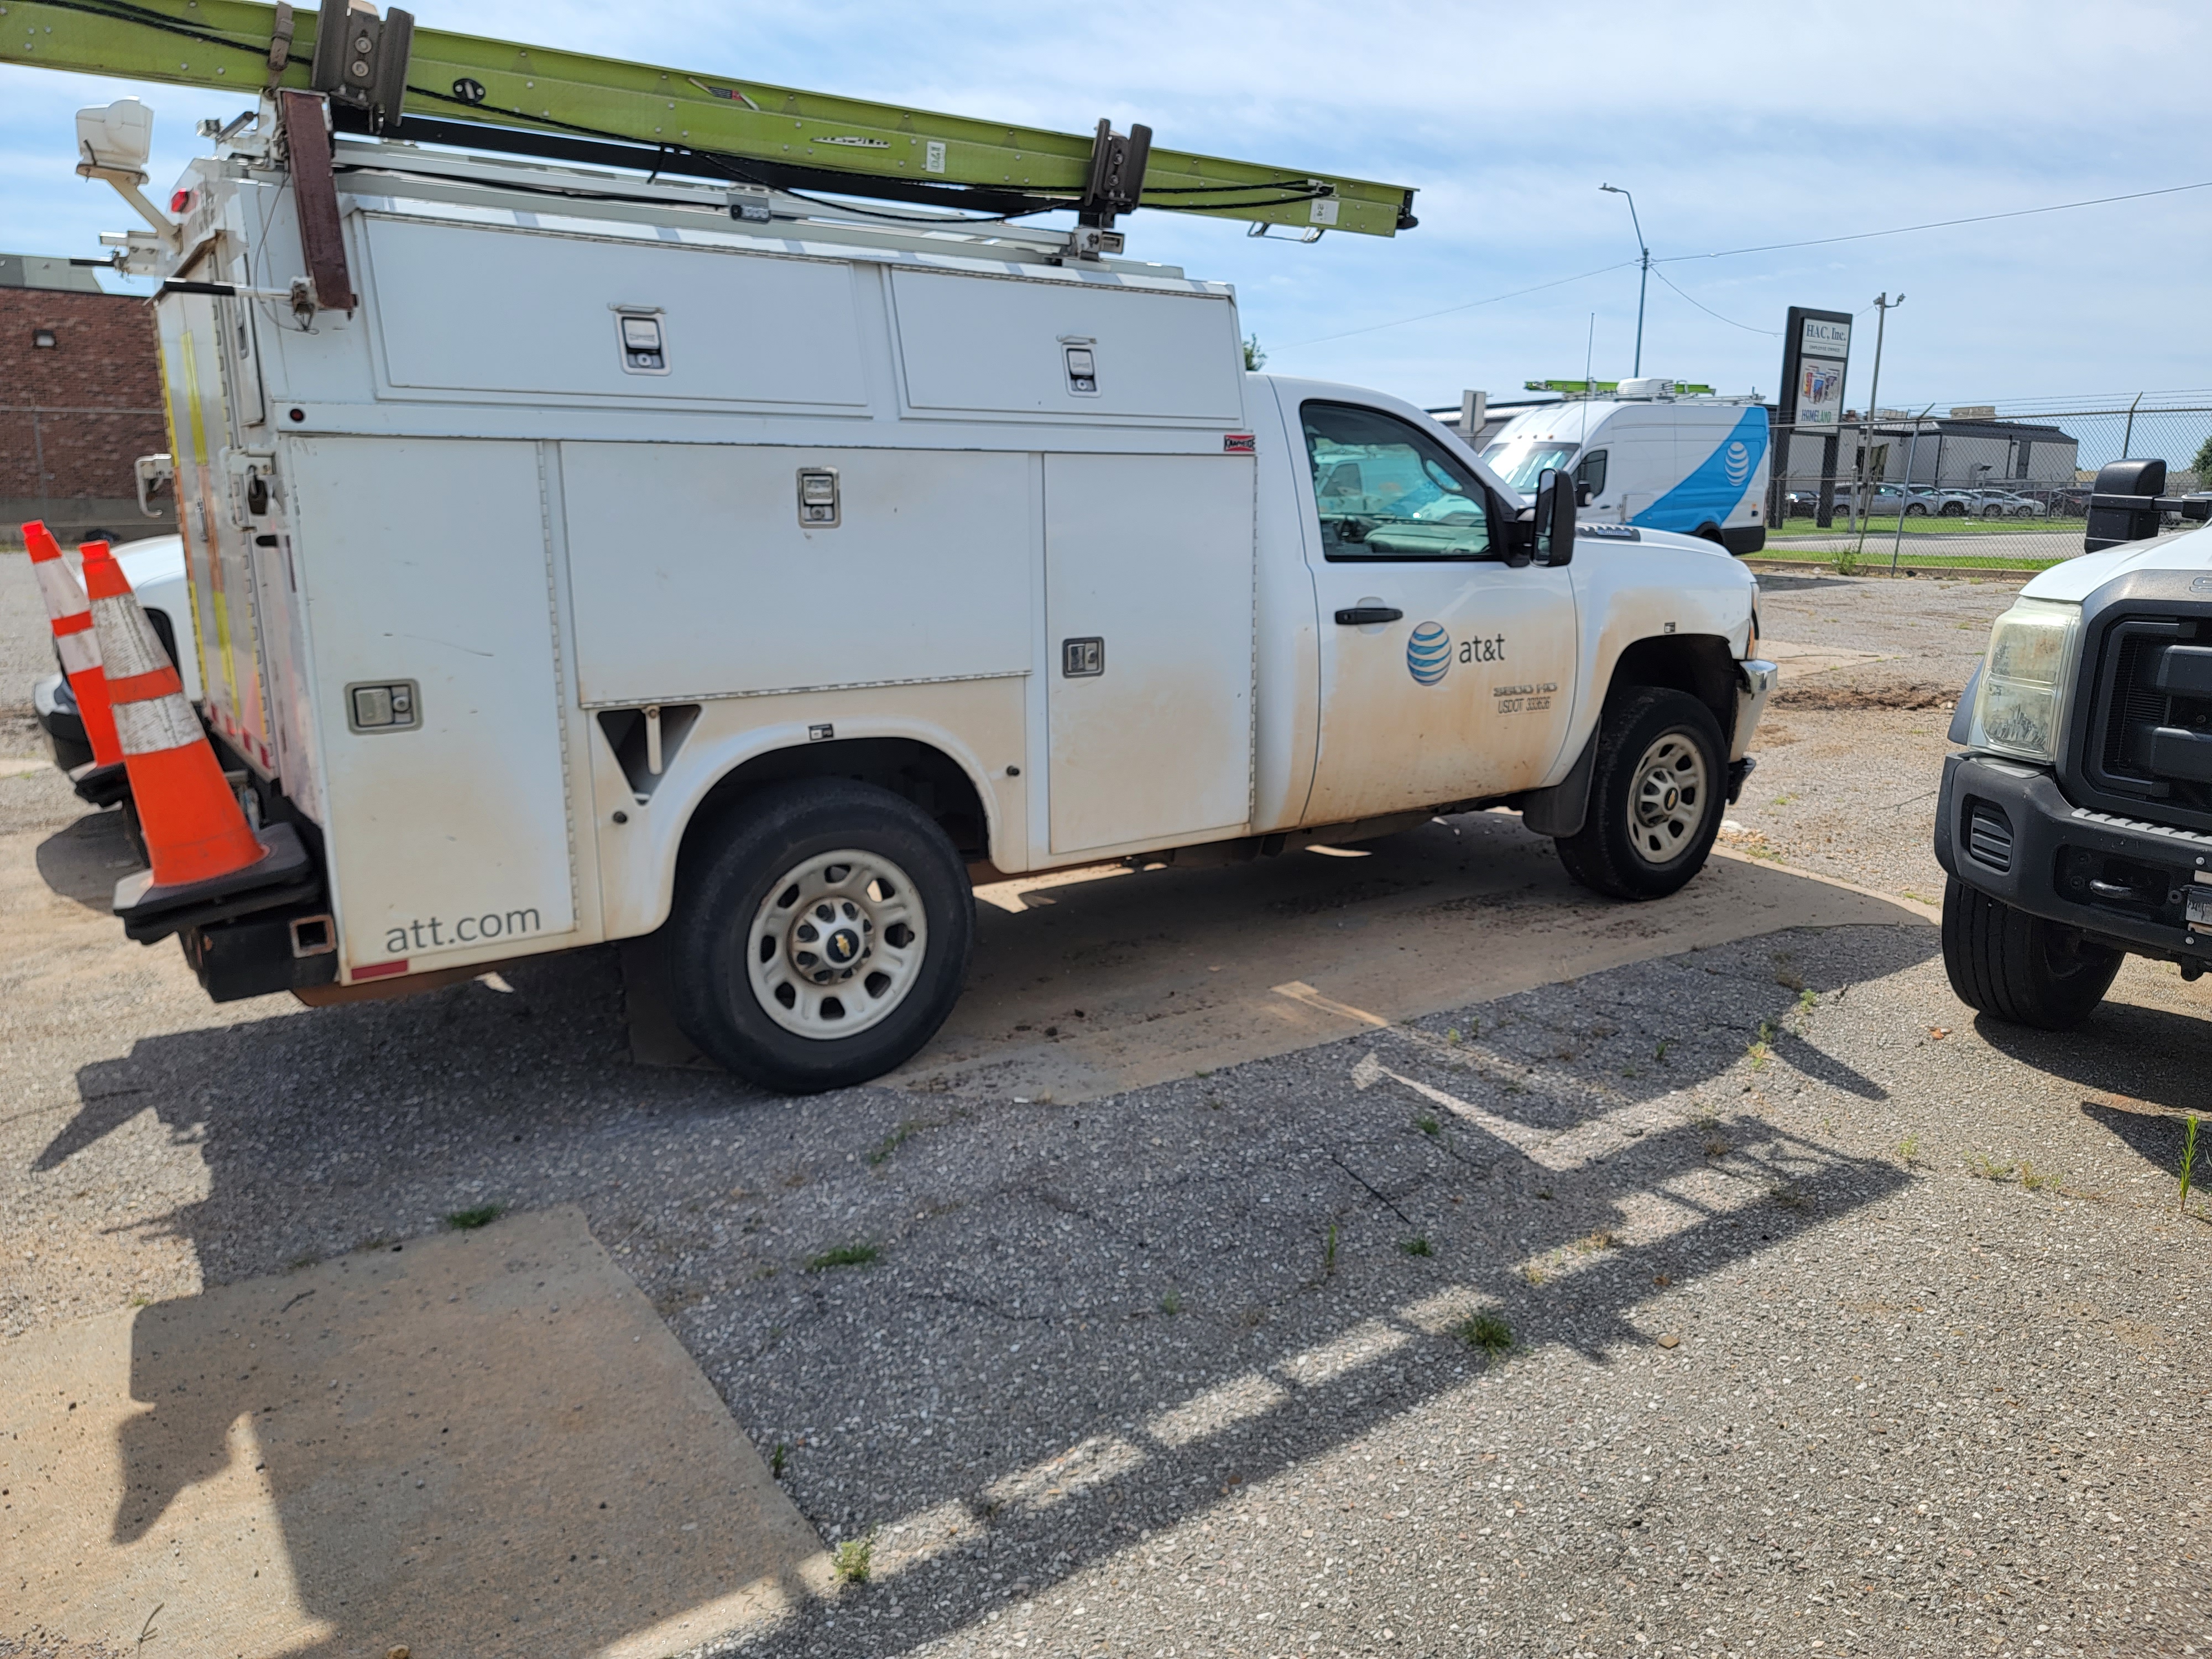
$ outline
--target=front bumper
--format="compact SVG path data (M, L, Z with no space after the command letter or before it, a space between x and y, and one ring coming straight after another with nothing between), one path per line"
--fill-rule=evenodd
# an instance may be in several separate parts
M1954 753L1946 757L1935 832L1935 853L1947 872L1963 883L2011 906L2140 953L2179 961L2212 959L2212 836L2077 808L2068 801L2048 771L1984 755Z
M1741 761L1747 754L1759 722L1778 680L1778 667L1771 661L1753 658L1737 661L1736 714L1732 734L1729 761Z

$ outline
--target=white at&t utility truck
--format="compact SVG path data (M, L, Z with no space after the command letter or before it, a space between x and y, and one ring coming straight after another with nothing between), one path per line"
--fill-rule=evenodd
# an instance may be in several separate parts
M1676 890L1704 863L1775 674L1757 658L1753 580L1705 541L1575 521L1571 492L1553 475L1533 506L1413 406L1358 389L1244 373L1232 291L1044 232L849 210L791 195L328 135L289 94L286 119L239 123L179 184L177 246L152 262L209 726L264 818L292 823L316 861L319 892L256 908L234 889L179 927L187 953L217 999L290 988L323 1001L596 942L658 935L680 1025L708 1055L772 1088L815 1090L878 1075L925 1044L959 994L971 945L971 872L1021 872L1170 852L1240 860L1409 826L1441 810L1514 805L1589 885L1632 900Z
M1484 449L1483 458L1508 483L1531 491L1544 470L1571 468L1584 512L1590 520L1699 536L1739 555L1755 553L1765 544L1763 509L1769 475L1769 410L1752 398L1674 393L1671 381L1648 378L1623 381L1613 395L1573 398L1527 410L1504 427Z

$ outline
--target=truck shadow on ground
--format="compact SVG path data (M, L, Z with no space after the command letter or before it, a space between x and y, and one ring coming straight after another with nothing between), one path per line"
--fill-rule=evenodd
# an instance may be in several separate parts
M572 1200L670 1323L810 1520L830 1538L875 1537L876 1583L796 1609L768 1650L878 1653L923 1643L1261 1481L1297 1470L1401 1413L1437 1408L1484 1369L1462 1327L1479 1309L1503 1318L1522 1348L1564 1345L1607 1367L1650 1343L1644 1304L1668 1281L1691 1284L1898 1189L1902 1172L1783 1133L1744 1105L1693 1106L1760 1036L1784 1037L1803 983L1817 994L1917 965L1934 948L1929 930L1881 927L1788 935L1652 961L1363 1036L1073 1107L970 1092L873 1087L799 1101L758 1097L723 1078L626 1065L617 968L610 950L510 969L507 981L142 1040L127 1058L82 1069L82 1109L36 1159L51 1170L147 1109L205 1161L208 1196L149 1224L189 1239L210 1284L436 1228L442 1215L489 1203L525 1209ZM118 1531L150 1528L219 1451L163 1444L157 1458L125 1442L131 1510ZM347 1629L319 1587L359 1579L361 1563L317 1562L313 1534L287 1540L307 1609ZM1778 1061L1875 1100L1881 1087L1796 1033L1772 1045ZM279 1509L331 1474L295 1445L266 1470ZM149 1348L134 1356L133 1396L150 1402L189 1382ZM223 1427L253 1408L246 1391L194 1419ZM446 1544L497 1552L496 1516Z
M1976 1030L1994 1048L2022 1065L2097 1090L2172 1111L2206 1110L2207 1025L2203 1017L2117 1000L2127 989L2124 981L2084 1025L2068 1032L2049 1032L2014 1025L1982 1015L1975 1017ZM2178 1121L2128 1110L2126 1105L2085 1103L2100 1120L2118 1129L2117 1119L2131 1124ZM2121 1137L2142 1150L2132 1132Z

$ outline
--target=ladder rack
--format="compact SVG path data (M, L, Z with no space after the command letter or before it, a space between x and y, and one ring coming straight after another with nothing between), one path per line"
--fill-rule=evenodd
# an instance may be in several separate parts
M1386 237L1413 226L1413 188L1151 148L1146 127L1118 135L1103 120L1091 136L1054 132L416 27L411 15L395 8L380 16L362 0L325 0L319 15L248 0L0 0L0 62L238 92L246 98L284 89L324 94L337 130L763 186L924 204L1006 218L1072 209L1091 252L1120 251L1114 219L1139 207L1249 222L1253 235L1281 225L1313 238L1329 229Z

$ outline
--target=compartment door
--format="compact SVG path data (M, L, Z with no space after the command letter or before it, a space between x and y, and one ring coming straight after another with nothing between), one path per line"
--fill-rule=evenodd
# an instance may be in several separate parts
M1252 759L1254 465L1249 456L1047 455L1045 464L1050 848L1054 855L1235 834L1249 820Z
M552 947L577 927L562 703L538 448L531 443L325 437L300 441L288 459L324 775L325 829L348 973L404 960L411 969Z

